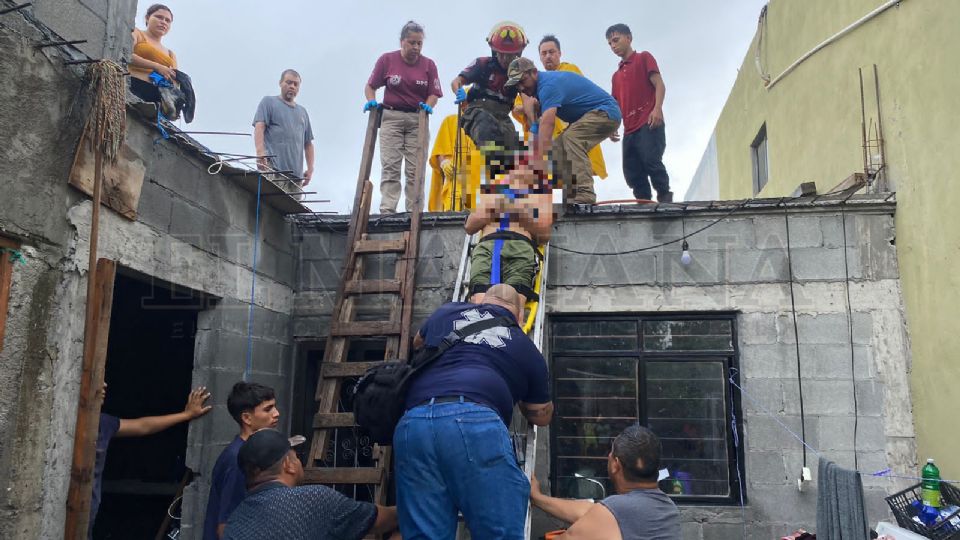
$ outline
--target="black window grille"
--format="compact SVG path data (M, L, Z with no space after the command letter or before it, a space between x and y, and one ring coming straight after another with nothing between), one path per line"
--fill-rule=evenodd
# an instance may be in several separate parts
M603 315L552 318L550 352L556 410L551 428L551 468L553 493L560 497L599 498L614 491L607 474L607 458L613 438L626 427L638 421L658 434L664 447L661 466L670 472L659 486L680 503L732 504L739 501L738 465L744 462L733 442L731 419L740 417L738 400L731 394L728 376L737 363L735 314L702 314L677 316Z

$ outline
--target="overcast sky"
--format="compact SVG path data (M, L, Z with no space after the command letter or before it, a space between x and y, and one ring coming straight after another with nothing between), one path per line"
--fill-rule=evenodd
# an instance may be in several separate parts
M665 161L678 200L686 192L752 37L764 0L679 0L667 2L655 0L525 2L488 0L478 3L425 0L391 1L354 0L335 2L300 0L165 0L175 14L172 29L163 42L177 54L180 69L192 76L198 98L196 118L185 130L252 132L251 121L261 96L277 94L280 71L293 67L304 77L298 102L306 107L311 117L317 155L310 199L332 199L330 204L310 204L314 210L346 212L352 204L365 126L362 89L379 54L399 48L399 30L410 18L424 25L426 32L423 54L436 61L445 92L430 122L433 133L446 115L456 113L448 84L474 57L490 54L484 40L494 23L506 18L523 25L532 43L524 53L540 66L535 44L548 32L560 37L564 60L577 64L587 77L608 91L618 60L605 43L606 27L620 21L632 27L634 49L650 51L658 61L667 90L664 108L667 142ZM610 177L597 183L598 201L632 197L622 175L620 145L606 140L602 145ZM253 154L253 137L196 135L197 139L216 151ZM136 25L142 28L145 11L151 2L140 0ZM379 153L371 176L376 186L379 178ZM379 193L376 189L372 208L378 208Z

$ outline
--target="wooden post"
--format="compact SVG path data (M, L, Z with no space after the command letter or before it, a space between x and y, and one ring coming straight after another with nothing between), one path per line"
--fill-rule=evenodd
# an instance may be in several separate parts
M93 202L89 248L89 261L82 371L81 375L70 484L67 501L67 512L64 540L86 540L90 524L90 506L94 476L95 448L99 425L100 402L96 393L103 385L116 263L107 259L97 259L100 204L102 180L102 154L97 148L96 153Z

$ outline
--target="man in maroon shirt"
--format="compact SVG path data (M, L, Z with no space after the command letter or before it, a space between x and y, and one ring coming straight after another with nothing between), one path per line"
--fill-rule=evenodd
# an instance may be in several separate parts
M381 175L381 194L380 213L385 214L396 212L401 192L400 176L402 164L406 160L405 210L411 212L415 203L412 198L417 166L426 161L427 149L418 149L418 113L421 108L430 114L442 93L437 68L433 60L421 54L424 38L424 28L414 21L409 21L402 29L400 35L400 49L380 55L364 89L366 100L364 111L377 107L376 90L385 86L382 104L384 110L380 129Z
M648 51L636 52L632 47L632 33L626 24L615 24L606 30L606 38L611 49L621 59L618 69L612 77L612 94L619 104L623 117L624 128L623 153L623 171L627 183L632 189L636 199L652 200L651 184L656 191L658 202L672 202L673 196L669 186L669 177L662 160L665 144L665 133L662 107L665 93L665 87L655 58ZM616 142L620 138L615 135L610 138Z

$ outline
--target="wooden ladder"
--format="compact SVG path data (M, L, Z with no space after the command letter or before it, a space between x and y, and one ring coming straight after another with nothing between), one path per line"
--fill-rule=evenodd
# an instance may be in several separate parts
M315 398L319 408L313 419L313 435L305 471L305 482L315 484L375 485L374 502L385 505L389 494L388 485L392 448L373 445L370 460L374 466L362 467L325 464L335 429L356 427L353 414L342 410L341 396L348 379L362 375L367 368L382 361L357 361L348 357L352 340L374 338L385 339L384 359L406 359L409 353L410 336L425 168L428 120L425 112L420 111L418 145L421 161L416 170L416 181L413 194L414 208L409 209L409 228L397 238L383 239L370 238L367 233L373 186L369 181L382 110L370 111L353 210L349 224L346 254L331 319L330 331L318 377ZM357 320L355 303L363 295L380 295L389 298L389 319L376 321ZM396 253L395 273L392 279L364 279L364 256ZM354 451L361 451L359 441L355 440Z

